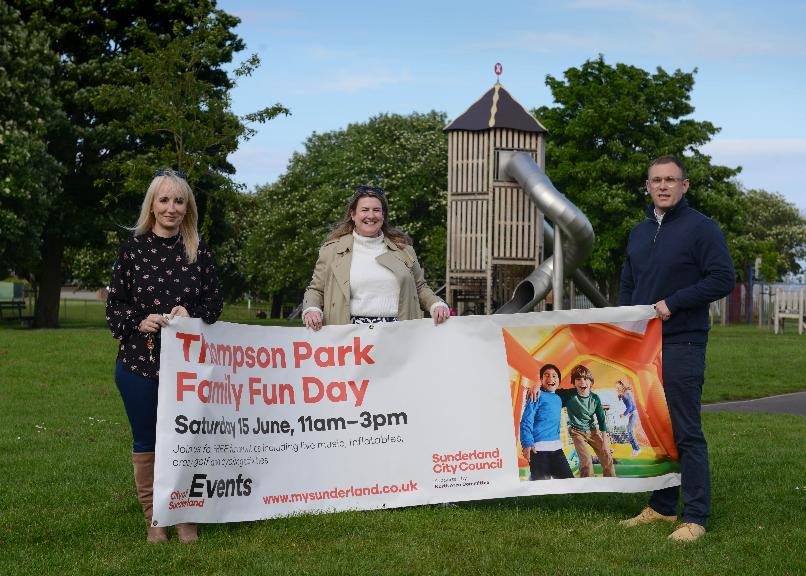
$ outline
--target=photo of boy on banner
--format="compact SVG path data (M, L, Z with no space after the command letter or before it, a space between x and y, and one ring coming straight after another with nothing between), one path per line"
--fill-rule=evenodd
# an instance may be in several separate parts
M568 415L569 431L579 462L579 477L593 477L593 461L587 447L592 448L598 458L604 477L616 477L613 459L610 451L607 433L608 429L603 406L600 397L592 391L595 379L590 369L580 364L572 368L571 379L574 389L558 391Z
M563 401L556 392L562 378L559 368L552 364L544 364L539 371L540 386L531 389L532 394L528 395L520 421L520 440L524 458L529 462L530 480L539 480L573 478L573 474L568 463L560 436Z
M660 321L652 320L646 322L618 324L577 324L504 328L503 332L510 373L510 390L521 480L558 479L594 476L629 477L651 477L679 471L679 467L662 382ZM545 467L546 456L553 446L558 446L573 475L567 476L561 470L558 453L553 454L554 471ZM557 437L547 436L549 415ZM560 443L543 444L552 440Z

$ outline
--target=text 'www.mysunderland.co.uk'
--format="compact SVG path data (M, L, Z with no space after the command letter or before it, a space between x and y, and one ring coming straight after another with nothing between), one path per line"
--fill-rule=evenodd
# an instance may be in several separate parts
M306 503L313 501L340 499L406 492L414 492L418 490L417 483L411 480L405 483L386 485L376 484L372 486L351 486L347 488L334 488L327 490L264 496L263 501L265 505L292 503Z

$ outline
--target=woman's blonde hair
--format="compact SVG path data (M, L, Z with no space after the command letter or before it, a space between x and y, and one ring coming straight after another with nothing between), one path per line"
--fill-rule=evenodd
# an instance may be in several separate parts
M620 385L625 389L623 390L627 391L631 390L631 386L628 384L623 380L620 379L616 381L616 388Z
M140 215L133 229L135 235L141 235L151 231L156 221L152 208L155 196L165 187L185 200L187 207L185 215L180 225L180 233L188 263L192 263L196 261L199 243L199 237L197 227L198 213L194 195L189 185L183 176L171 169L158 170L149 186L142 204Z
M352 234L355 226L351 216L356 209L360 199L366 197L377 198L380 202L382 207L383 219L381 230L386 238L388 238L401 249L413 243L410 237L400 229L389 226L388 221L388 205L385 194L381 189L365 186L359 186L346 203L345 211L342 218L337 222L324 241L326 242L337 239L345 235Z

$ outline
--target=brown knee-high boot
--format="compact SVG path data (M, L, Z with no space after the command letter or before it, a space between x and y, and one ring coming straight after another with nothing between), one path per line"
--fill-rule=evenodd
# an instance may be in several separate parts
M153 490L154 468L155 452L147 452L145 453L133 453L132 458L134 471L134 475L137 491L137 495L143 509L148 528L147 541L150 543L166 543L168 539L166 527L155 527L151 526L153 503Z

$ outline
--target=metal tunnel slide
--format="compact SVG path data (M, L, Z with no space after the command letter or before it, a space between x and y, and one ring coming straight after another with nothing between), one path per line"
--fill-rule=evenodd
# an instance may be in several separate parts
M588 218L555 187L529 153L517 151L499 151L499 177L503 179L510 178L517 181L536 205L562 232L562 268L566 275L570 274L576 286L598 307L610 306L609 302L596 288L592 281L578 268L590 254L594 240L594 233ZM546 259L528 276L517 285L511 299L497 310L495 314L526 312L530 310L552 290L554 255ZM544 222L544 244L554 247L554 229Z

